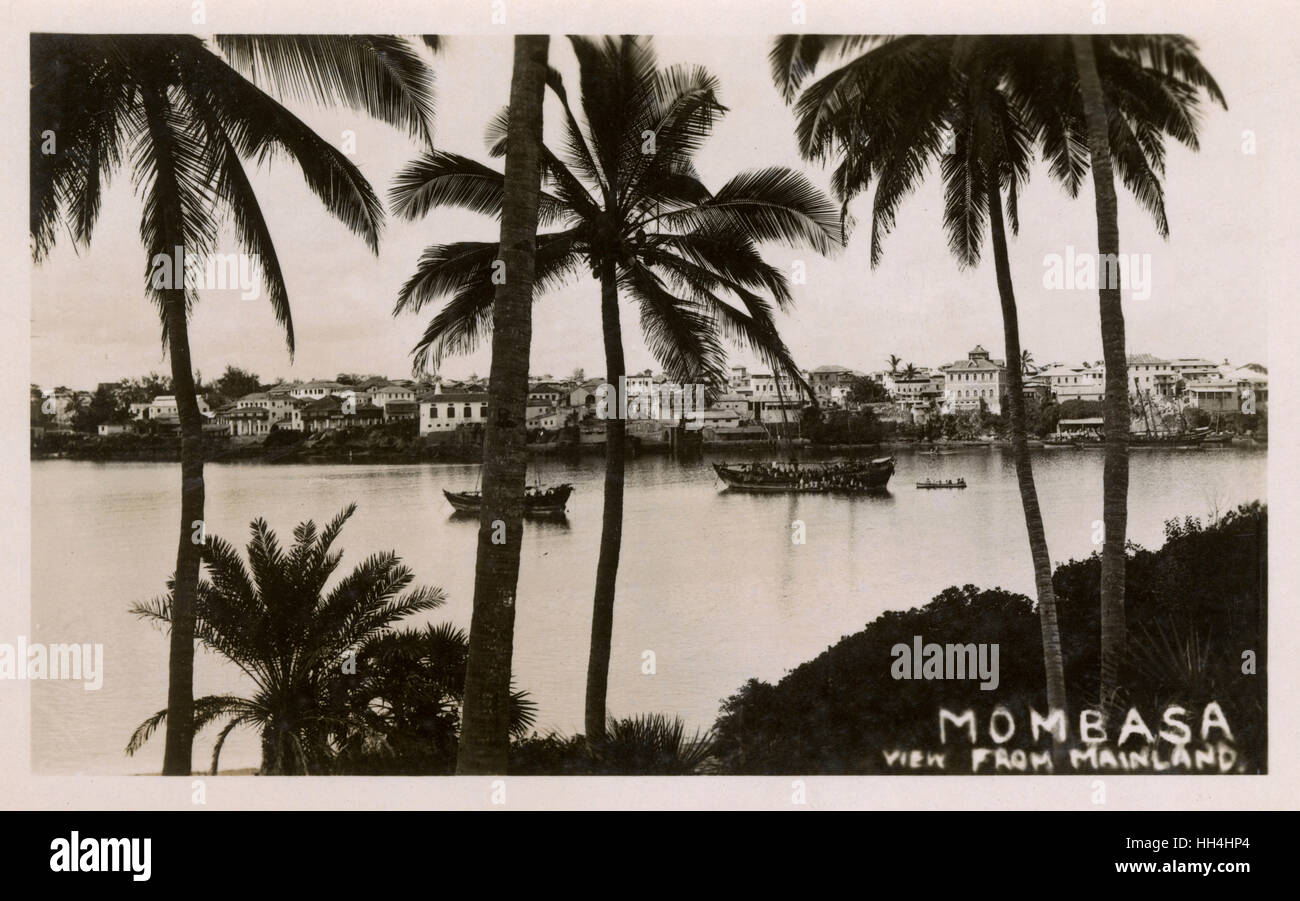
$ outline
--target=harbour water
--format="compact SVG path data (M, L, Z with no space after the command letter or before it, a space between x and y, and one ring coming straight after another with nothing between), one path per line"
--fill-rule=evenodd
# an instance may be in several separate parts
M879 496L745 494L722 490L709 463L744 456L713 454L686 465L655 455L629 461L608 702L612 715L660 712L681 716L691 728L708 728L722 700L751 677L773 680L887 610L922 605L948 585L970 583L1032 593L1033 582L1013 464L1006 449L973 448L937 457L901 451L888 492ZM122 751L135 725L166 705L167 636L128 613L131 603L160 594L173 566L179 505L177 465L50 460L32 462L31 641L103 643L104 685L88 692L77 682L32 682L32 768L37 773L157 773L162 757L161 733L132 759ZM300 520L326 521L351 501L359 506L337 545L345 551L342 572L375 551L396 550L421 583L442 587L449 602L426 618L469 628L477 521L453 515L440 490L473 488L477 465L277 465L246 463L208 465L206 528L243 548L250 520L264 516L286 542ZM515 680L539 704L539 728L581 731L591 604L601 524L602 461L597 458L539 460L529 478L575 484L566 521L528 523L521 566L514 658ZM1132 452L1129 537L1147 548L1161 545L1165 519L1190 515L1206 518L1243 502L1266 499L1266 454L1259 449ZM1033 456L1053 562L1093 553L1101 515L1102 453L1088 450L1041 450ZM196 664L196 695L245 691L247 678L216 655L200 651ZM257 766L257 736L237 730L225 744L222 770ZM193 754L196 768L206 768L216 728L201 733ZM965 490L915 490L918 480L965 478ZM645 651L654 651L655 674L641 672ZM803 524L806 544L792 543L796 520Z

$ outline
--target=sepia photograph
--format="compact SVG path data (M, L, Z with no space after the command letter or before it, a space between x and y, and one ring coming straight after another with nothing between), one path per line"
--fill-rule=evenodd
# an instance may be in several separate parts
M1267 773L1268 317L1248 270L1258 246L1245 196L1263 191L1231 87L1248 96L1250 57L1191 35L775 35L768 40L647 36L31 34L32 628L0 656L32 683L32 770L52 774L453 775ZM1230 306L1194 260L1227 250L1240 262Z
M9 111L29 128L7 171L15 298L3 365L29 388L26 446L14 423L5 547L11 600L0 643L9 810L318 809L1295 809L1294 621L1294 312L1290 310L1292 100L1300 67L1280 4L1249 4L1239 17L1207 4L1000 9L777 3L595 7L484 1L360 10L147 3L83 17L67 3L11 24ZM1099 872L1173 861L1175 873L1249 872L1249 830L1145 831L1115 823L1080 846ZM64 820L40 835L38 869L152 878L151 845L97 836L161 834ZM1271 379L1281 383L1281 445L1270 452ZM1270 667L1270 570L1278 595Z

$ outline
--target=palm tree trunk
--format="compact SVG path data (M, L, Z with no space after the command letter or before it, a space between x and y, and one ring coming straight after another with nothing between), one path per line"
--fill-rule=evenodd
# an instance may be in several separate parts
M1024 397L1017 307L1010 274L1007 246L1000 204L1001 198L996 182L990 181L988 192L990 226L1004 329L1008 379L1008 402L1013 453L1033 564L1044 655L1048 711L1059 711L1068 716L1062 652L1050 557L1034 479L1027 438L1026 412Z
M263 729L261 737L261 762L258 775L269 776L284 775L283 764L284 758L282 742L279 733L278 723L267 724Z
M602 530L595 587L585 706L585 729L588 742L600 742L605 735L607 685L611 651L616 581L621 547L625 468L625 426L620 405L614 416L606 420L606 462L604 488ZM612 261L607 260L601 263L602 323L608 384L623 389L619 379L626 374L620 326L616 272Z
M202 420L197 403L191 363L184 288L168 290L166 317L173 392L176 399L181 437L181 503L179 537L173 586L166 730L163 775L187 775L191 774L193 733L193 684L195 609L202 542L205 535L203 523L205 500L202 447Z
M1087 126L1096 206L1101 335L1106 369L1104 413L1105 447L1103 482L1103 523L1104 531L1100 583L1101 660L1100 665L1101 708L1110 712L1118 702L1118 672L1126 642L1125 593L1127 498L1129 476L1128 439L1130 426L1124 320L1117 263L1119 250L1116 194L1109 146L1107 110L1089 36L1075 35L1072 40Z
M166 729L164 745L163 775L190 775L192 771L193 717L193 680L195 609L202 543L207 535L203 522L205 499L202 451L202 420L198 409L188 335L188 306L183 276L186 233L178 177L174 167L176 155L165 93L152 87L141 92L147 125L157 161L154 191L157 198L158 251L181 254L172 285L158 289L162 307L181 437L181 506L176 563L173 578Z
M497 287L494 301L492 353L488 399L489 415L484 434L482 504L478 537L473 608L463 704L463 722L455 768L458 774L496 774L506 772L509 746L509 701L515 607L522 536L522 518L526 468L525 434L537 220L539 207L543 93L549 42L548 36L520 35L515 37L501 234L501 256L505 266L505 282Z

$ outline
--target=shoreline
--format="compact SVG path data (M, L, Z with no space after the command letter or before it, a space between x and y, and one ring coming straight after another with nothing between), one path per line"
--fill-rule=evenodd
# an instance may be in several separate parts
M204 463L239 462L277 464L476 464L481 462L481 447L447 444L434 444L403 448L345 447L311 448L253 445L205 447ZM1010 449L1011 440L1000 438L987 440L925 441L907 439L855 444L798 445L799 453L819 457L840 454L883 453L911 450L920 453L954 454L995 448ZM137 462L180 463L179 447L171 442L151 447L114 448L96 445L44 451L32 448L30 461L63 460L109 463ZM604 443L583 445L532 444L525 447L530 458L603 456ZM746 453L775 446L771 440L706 441L700 450L710 453L724 452L730 448ZM1267 442L1244 436L1223 447L1166 448L1130 447L1131 452L1155 449L1204 450L1267 450ZM672 449L666 442L629 447L629 457L671 455ZM1061 453L1080 450L1101 450L1102 444L1063 449ZM1029 439L1029 448L1043 449L1043 439Z

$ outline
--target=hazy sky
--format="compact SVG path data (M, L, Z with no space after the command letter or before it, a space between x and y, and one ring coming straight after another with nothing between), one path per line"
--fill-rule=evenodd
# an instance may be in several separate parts
M1130 352L1266 362L1266 258L1283 250L1265 225L1283 202L1266 184L1270 129L1289 126L1288 93L1275 88L1252 48L1212 34L1198 34L1203 60L1224 89L1230 108L1205 107L1199 154L1171 143L1165 180L1171 236L1166 242L1121 187L1121 251L1151 256L1151 296L1125 300ZM231 292L208 293L199 304L190 329L194 365L209 379L234 363L266 378L330 377L343 370L409 376L411 347L433 311L393 318L396 295L425 245L458 240L496 240L498 223L474 214L442 209L420 222L388 220L377 257L322 208L288 160L252 176L283 267L294 312L298 354L292 364L265 300L244 301ZM1001 316L990 260L974 271L961 272L947 249L937 172L904 204L878 269L869 267L869 197L853 207L860 227L834 260L773 245L764 250L769 261L788 270L796 259L806 261L807 283L795 286L796 310L779 322L787 342L804 368L831 362L865 370L881 368L891 352L919 364L938 365L962 356L977 342L1002 357ZM155 310L143 293L145 260L139 237L140 204L125 172L111 186L90 248L77 253L66 239L32 275L32 381L91 388L97 382L168 369ZM1096 248L1091 185L1070 201L1039 164L1020 203L1021 232L1009 247L1021 319L1021 339L1039 362L1094 360L1101 357L1095 291L1048 291L1043 286L1046 256ZM714 189L740 170L772 165L799 167L825 188L829 173L801 162L794 146L793 117L770 84L767 38L715 34L701 37L666 36L655 39L661 63L704 64L721 80L721 101L730 108L698 159L705 184ZM483 126L509 96L510 37L452 37L444 53L431 60L438 78L437 146L498 165L484 153ZM589 278L540 299L535 306L532 372L562 376L581 366L590 377L603 370L597 288ZM351 112L293 105L294 110L325 138L340 144L345 128L356 132L356 163L383 197L397 168L417 153L417 147L396 131ZM656 366L642 343L633 309L625 308L623 319L629 371ZM444 363L444 375L487 374L487 347ZM567 40L551 42L551 60L576 92L576 64ZM1243 154L1243 131L1256 131L1258 153ZM547 98L547 135L554 136L557 104ZM237 251L228 233L219 250ZM753 362L737 351L735 362Z

